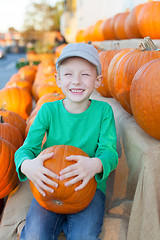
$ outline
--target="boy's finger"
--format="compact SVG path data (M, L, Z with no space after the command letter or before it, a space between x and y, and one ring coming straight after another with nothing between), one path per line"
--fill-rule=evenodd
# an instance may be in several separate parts
M79 175L78 174L76 170L74 170L69 172L68 172L60 176L60 180L62 180L72 177Z
M43 169L43 174L44 174L51 177L55 179L59 179L59 175L58 175L52 171L45 167Z
M77 177L75 177L67 182L65 184L66 187L74 184L82 180L80 178L78 175Z
M54 152L50 153L47 153L43 155L40 155L42 162L46 161L45 160L50 158L53 157L54 153Z
M66 160L71 161L77 161L81 159L83 157L79 155L71 155L67 157L66 156Z
M38 186L35 182L34 184L35 186L40 193L41 195L45 196L46 195L44 191L39 187L39 184Z
M64 174L68 172L72 171L76 169L75 163L65 168L60 171L60 175Z
M83 180L82 184L80 184L77 188L76 186L75 191L78 191L82 189L87 185L88 181Z
M42 181L46 184L50 185L56 188L58 187L58 184L54 181L48 178L44 175L43 176Z

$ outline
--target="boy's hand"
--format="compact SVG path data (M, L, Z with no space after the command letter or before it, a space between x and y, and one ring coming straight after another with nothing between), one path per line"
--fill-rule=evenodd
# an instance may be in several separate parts
M102 172L102 164L100 159L96 158L92 158L76 155L72 155L68 157L66 157L66 160L71 161L76 161L76 163L69 166L64 169L60 172L60 179L63 180L71 177L75 177L64 184L67 186L69 186L78 182L82 180L82 184L80 184L76 189L75 187L75 191L77 191L85 187L91 178L95 176L96 173L98 173Z
M57 183L49 178L47 177L51 177L55 179L59 179L59 176L53 172L43 166L43 162L48 159L52 157L54 153L47 153L49 154L39 155L35 158L31 160L30 159L24 160L24 161L21 166L21 172L26 175L29 180L32 181L35 186L40 193L44 196L46 195L44 191L45 190L50 192L52 193L55 191L50 187L45 184L48 184L52 186L57 187L58 185Z

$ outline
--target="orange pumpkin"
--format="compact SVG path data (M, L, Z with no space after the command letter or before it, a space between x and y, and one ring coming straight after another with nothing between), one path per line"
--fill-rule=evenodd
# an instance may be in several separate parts
M14 160L14 154L16 150L16 149L12 144L5 140L0 138L0 167L1 171L0 178L0 199L6 197L11 191L15 189L19 182L18 177L16 171Z
M115 74L117 70L119 61L125 54L134 49L123 49L115 55L112 59L109 65L108 70L108 79L107 77L108 83L109 91L112 96L113 97L117 100L118 100L117 97L116 90L115 92L114 80Z
M111 95L109 91L108 80L107 81L108 75L108 69L110 62L112 59L120 50L108 50L104 51L101 51L99 54L100 62L102 67L102 71L103 79L101 85L101 86L96 89L102 96L107 97L111 97Z
M88 42L93 40L92 37L93 37L92 33L93 31L94 25L92 25L88 27L84 30L83 34L85 43L89 43Z
M18 114L24 119L27 119L32 109L32 98L30 93L26 90L22 88L16 87L11 87L7 88L4 88L0 90L0 108L4 108L10 111L16 112Z
M149 62L140 67L134 76L131 87L130 94L131 107L132 109L133 115L136 121L141 128L148 134L155 138L160 140L160 59L156 59Z
M140 11L138 15L138 24L139 30L143 38L144 37L150 36L150 38L155 39L160 39L160 2L158 1L154 1L145 4Z
M32 65L28 65L21 67L18 71L18 72L22 78L26 78L27 82L28 81L32 84L34 80L37 70L37 67L34 65L30 66Z
M131 114L132 114L132 112L130 104L130 89L132 81L134 75L141 66L146 63L154 59L160 58L160 51L154 50L147 49L143 50L137 49L129 52L122 57L119 61L118 67L115 76L114 80L115 88L118 100L124 109ZM151 40L147 39L146 40L146 44L150 44Z
M23 141L23 139L21 134L18 128L13 126L13 125L4 122L3 116L0 116L0 136L3 140L4 139L12 144L17 150L21 145L22 147Z
M87 207L91 201L95 193L96 189L96 182L94 178L92 178L84 188L78 191L75 191L75 188L82 182L79 182L70 186L66 187L65 187L64 183L69 180L55 180L58 184L58 188L54 188L54 192L52 194L47 192L45 197L40 194L31 181L30 183L31 189L33 194L35 198L39 203L42 206L47 209L56 213L60 213L64 214L75 213L80 211ZM59 145L51 147L50 147L44 150L41 154L49 153L54 152L54 156L44 162L44 166L55 172L57 175L63 169L68 166L75 163L75 161L68 161L67 162L66 157L72 155L77 155L88 156L85 152L80 149L76 147L64 145Z
M125 31L128 38L142 38L142 36L139 30L138 23L138 16L141 9L144 5L145 4L140 4L136 6L130 11L130 12L127 17L125 23Z
M104 41L104 37L102 29L102 26L103 20L98 20L93 26L91 33L92 37L92 40L95 41Z
M62 93L62 92L61 88L58 87L56 83L57 82L50 82L46 83L43 83L38 85L36 89L36 95L34 96L36 101L37 101L43 96L48 93Z
M5 85L5 87L18 87L23 88L30 92L31 92L32 85L31 84L29 81L21 80L11 80L13 81L8 81Z
M23 138L24 139L25 139L25 135L26 121L18 114L14 112L8 110L2 109L0 109L0 116L3 116L4 122L7 123L8 123L19 129L19 131L20 131Z
M125 30L125 22L127 17L129 13L130 12L122 12L124 13L120 13L117 17L114 23L114 31L117 39L126 39L128 38L126 33Z
M62 44L56 47L55 54L56 58L58 58L60 56L63 49L67 44L65 43L63 44Z
M49 93L44 95L37 101L36 105L37 106L35 107L40 106L45 103L48 102L52 102L58 100L60 100L66 97L65 96L63 93Z
M109 19L104 20L102 24L102 30L104 37L105 40L112 40L116 39L115 33L114 30L113 22L112 18L107 18Z
M84 42L84 34L83 36L84 30L79 30L76 35L76 42Z

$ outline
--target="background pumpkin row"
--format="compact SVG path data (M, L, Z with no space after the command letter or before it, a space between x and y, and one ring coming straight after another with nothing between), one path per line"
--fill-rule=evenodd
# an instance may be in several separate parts
M135 6L129 13L129 11L118 13L112 17L102 20L97 21L96 23L83 30L80 30L77 32L76 39L77 42L99 41L110 40L120 39L143 38L149 35L153 39L160 39L160 1L150 1L149 2Z

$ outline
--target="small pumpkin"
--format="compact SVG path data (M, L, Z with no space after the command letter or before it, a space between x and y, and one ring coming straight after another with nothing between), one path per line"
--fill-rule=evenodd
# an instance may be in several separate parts
M82 30L77 31L75 39L76 39L76 42L84 42L84 34L83 36L84 30L80 29Z
M36 106L37 108L37 106L41 106L43 104L47 102L52 102L58 100L60 100L66 97L65 96L63 93L57 93L59 92L55 93L48 93L44 95L37 101Z
M93 36L92 32L93 32L94 25L91 25L85 29L83 33L85 43L89 43L88 42L93 40Z
M121 49L121 51L116 54L112 59L109 65L108 70L108 77L107 79L108 83L109 91L112 96L113 97L117 100L118 100L117 97L114 84L114 80L115 74L117 70L119 61L125 54L134 49Z
M116 39L116 36L114 30L113 22L112 18L108 18L104 20L102 24L102 30L104 37L105 40L112 40Z
M19 131L20 131L23 138L24 139L25 139L25 135L26 121L18 114L12 111L7 110L2 108L1 110L0 108L0 115L3 116L4 122L7 123L8 123L19 129Z
M126 19L129 14L129 12L123 12L119 14L116 19L114 23L114 31L117 39L126 39L128 38L125 30L125 25Z
M8 123L5 123L4 120L3 116L0 116L0 136L1 138L7 140L5 141L9 141L12 145L14 145L17 150L20 146L22 146L23 142L23 139L21 134L18 128Z
M144 5L145 4L140 4L136 6L130 11L130 12L127 17L125 23L125 30L126 34L129 39L134 38L142 38L142 36L139 30L138 23L137 18L138 20L138 15L141 9Z
M102 96L107 97L112 97L109 91L108 80L107 81L108 75L108 68L110 63L112 59L120 50L108 50L104 51L101 51L99 54L100 62L102 67L102 71L103 79L101 85L96 89Z
M104 41L104 37L102 29L103 20L98 20L93 26L91 33L92 37L92 41Z
M21 78L24 78L32 84L35 78L35 77L37 70L36 66L34 65L27 65L22 67L18 70L18 74L20 74Z
M76 192L75 189L80 183L80 182L77 183L67 187L64 185L67 180L57 180L55 181L59 184L58 188L54 188L54 192L52 194L47 192L45 197L41 195L32 182L30 180L30 184L32 192L35 198L39 203L42 206L47 209L56 213L60 213L64 214L75 213L80 211L87 207L91 201L95 193L96 189L96 183L95 178L92 178L84 188ZM57 174L63 169L68 166L75 163L75 161L68 161L67 162L66 157L72 155L77 155L88 156L86 153L79 148L73 146L61 145L58 145L47 148L40 153L42 155L46 153L49 153L54 152L54 156L44 162L44 166L49 169L53 171Z
M62 92L61 88L58 87L56 83L57 82L49 82L47 83L43 83L38 85L36 91L35 100L37 101L43 96L46 94L51 93L62 93Z
M4 88L0 90L0 108L3 108L5 105L5 109L15 112L21 116L24 120L27 119L32 109L32 97L30 93L26 90L22 88L16 87L10 87L8 88Z

